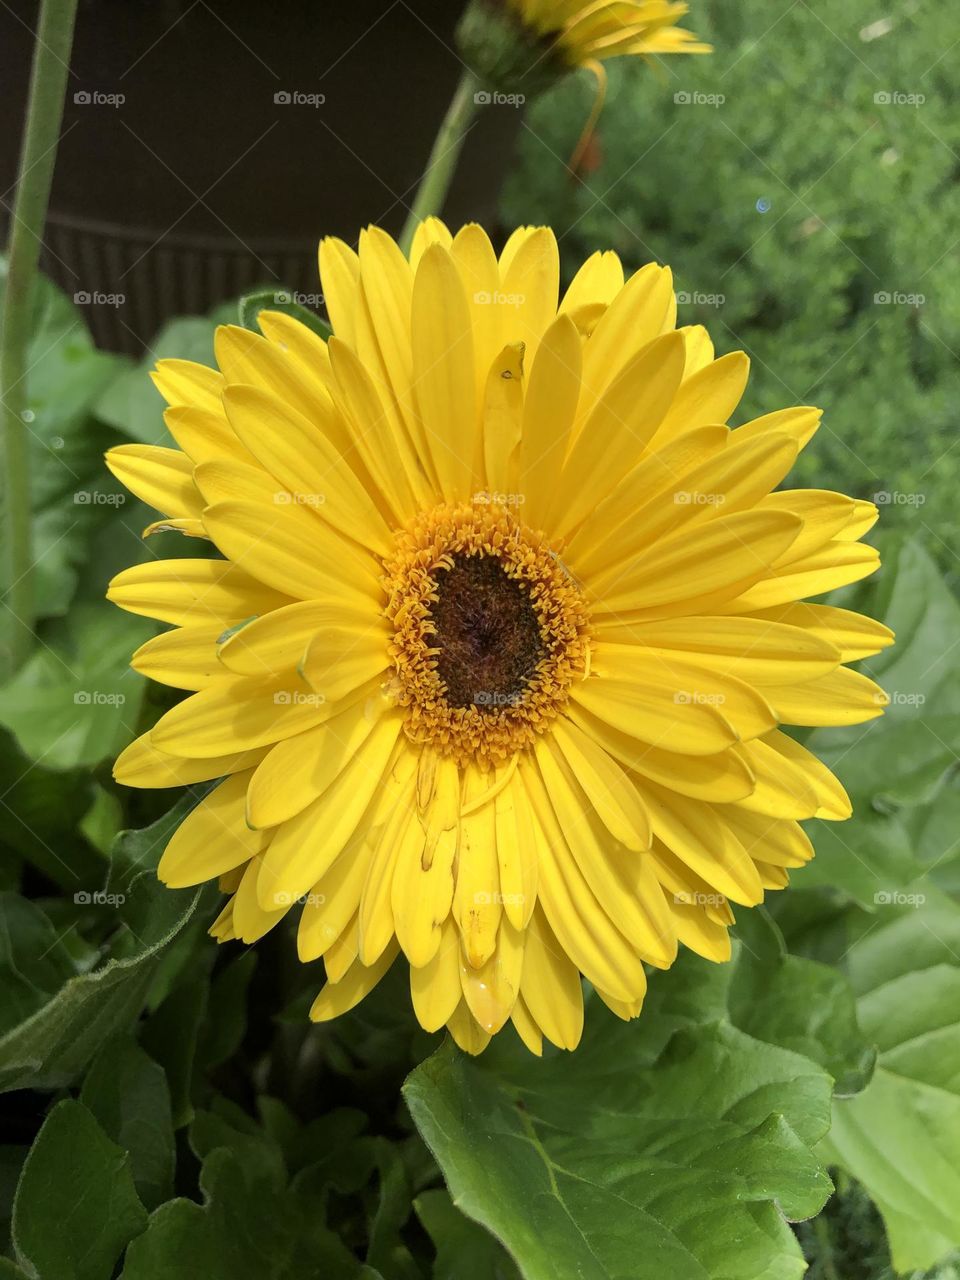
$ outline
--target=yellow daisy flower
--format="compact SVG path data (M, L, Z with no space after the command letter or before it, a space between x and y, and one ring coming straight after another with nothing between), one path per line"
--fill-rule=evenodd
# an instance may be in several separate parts
M116 605L173 625L134 654L135 669L190 694L120 756L114 776L131 787L165 787L221 779L171 838L158 873L172 887L218 878L229 899L211 932L252 943L297 907L299 957L327 970L311 1016L325 1020L356 1005L403 951L418 1021L477 1053L509 1019L530 1049L576 1046L583 1022L582 974L621 1018L639 1013L650 967L669 967L680 943L717 962L730 955L731 904L754 905L812 856L798 819L848 817L849 800L827 769L779 725L848 725L879 715L886 698L872 681L842 665L886 647L892 634L875 621L835 607L799 602L872 573L878 553L857 541L877 517L873 505L832 492L776 489L818 426L818 410L793 406L730 429L749 366L741 352L717 358L703 327L678 328L670 271L652 263L626 280L615 253L591 256L560 298L558 244L549 228L516 230L499 257L478 225L451 232L435 218L420 225L408 260L381 229L364 231L357 251L332 238L319 249L323 289L335 336L328 343L286 314L260 313L261 335L228 325L216 333L217 370L181 360L161 360L155 374L177 449L124 445L108 453L110 469L174 527L211 542L210 556L150 562L121 572L108 589Z
M506 0L525 26L558 52L564 62L574 67L619 56L683 53L710 53L712 46L699 42L693 33L672 24L688 12L688 4L666 0Z

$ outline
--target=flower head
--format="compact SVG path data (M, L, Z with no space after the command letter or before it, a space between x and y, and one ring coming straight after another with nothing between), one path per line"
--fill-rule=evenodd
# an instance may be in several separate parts
M504 0L470 0L457 29L457 41L463 57L485 86L531 98L547 89L572 70L589 66L603 86L602 62L617 56L712 52L709 45L698 41L694 33L673 24L687 12L687 5L667 0Z
M600 61L619 56L683 53L709 53L710 46L700 42L692 32L673 24L688 12L688 4L664 0L506 0L524 25L542 41L554 46L569 66L580 66L592 59Z
M844 663L881 650L892 638L884 626L837 607L801 602L873 572L878 553L858 540L877 516L873 505L830 492L778 488L819 423L815 408L791 407L730 429L749 366L740 352L718 358L701 326L678 328L670 271L651 263L626 280L614 253L595 253L560 298L558 248L551 230L520 228L498 257L477 225L452 234L434 218L420 226L408 261L384 231L367 229L356 252L337 239L323 242L319 260L334 337L328 343L284 313L260 313L262 335L227 325L216 334L217 369L165 359L155 373L177 449L124 445L107 455L113 472L185 534L210 540L208 556L151 562L120 573L108 593L119 606L173 625L133 656L139 672L190 693L117 760L116 777L131 786L162 787L220 779L171 838L158 872L173 887L216 878L229 898L211 932L251 943L294 910L300 958L324 961L327 980L311 1011L320 1020L353 1007L403 952L417 1018L475 1053L510 1019L528 1047L577 1045L583 1019L581 974L621 1018L639 1013L649 966L669 967L680 943L717 962L728 957L732 905L753 906L812 856L799 819L848 817L848 798L827 769L780 725L849 725L881 714L885 695Z

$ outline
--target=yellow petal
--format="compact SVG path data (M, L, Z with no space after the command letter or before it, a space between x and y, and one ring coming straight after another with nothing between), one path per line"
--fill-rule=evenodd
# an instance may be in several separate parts
M196 691L230 679L230 674L217 659L217 640L222 632L221 623L215 622L192 625L166 632L149 640L133 654L130 665L146 677L176 688Z
M473 336L470 314L461 278L449 252L439 246L431 246L424 254L414 280L411 320L414 382L426 447L444 497L451 502L466 500L473 492L473 463L478 450L478 409Z
M579 971L558 942L542 910L536 910L532 916L525 940L524 961L521 982L522 997L531 1017L548 1040L563 1049L574 1050L579 1043L582 1034L584 1017L582 989Z
M678 334L672 333L651 342L620 370L585 421L566 458L551 504L552 526L559 535L572 529L615 489L623 474L638 461L669 407L681 379L683 367L683 343ZM587 370L584 366L584 383L586 387Z
M410 988L414 1011L421 1026L428 1032L438 1031L453 1016L462 998L460 975L460 950L459 935L452 918L448 917L442 927L441 943L433 957L425 966L410 968Z
M475 1020L484 1031L492 1035L501 1029L510 1016L518 998L524 957L524 933L514 928L504 916L500 923L495 951L480 968L476 968L461 956L460 975L464 999Z
M276 826L295 816L321 795L339 775L374 730L377 714L369 708L368 699L360 698L325 722L278 743L270 749L254 773L249 787L247 816L252 827Z
M260 676L267 678L292 671L303 659L309 644L316 633L336 623L347 624L356 630L366 629L381 636L384 648L389 637L379 608L373 600L364 602L352 596L349 601L303 601L270 612L227 634L218 651L219 660L226 669L238 675Z
M684 381L675 398L670 411L661 424L657 439L658 446L697 426L726 423L741 399L748 380L750 363L744 352L733 352L709 364Z
M240 770L250 769L259 763L263 750L238 752L216 757L193 759L169 754L158 750L153 744L149 731L133 741L121 753L113 766L113 778L122 785L139 788L165 788L188 785L222 777Z
M359 959L353 963L345 975L335 984L329 983L320 991L311 1008L309 1015L312 1021L327 1021L352 1009L375 987L391 966L398 952L396 944L387 946L373 966L365 967Z
M280 894L294 900L309 890L327 871L361 825L370 816L365 813L382 785L396 741L400 726L397 719L382 719L317 800L280 827L267 852L260 875L258 891L262 905L269 908Z
M129 444L113 447L105 455L108 468L128 489L150 506L172 517L200 517L203 505L201 497L193 481L193 465L188 457L178 450L144 445Z
M245 502L221 502L205 510L204 522L212 539L229 559L247 568L256 578L277 590L299 599L323 597L329 593L369 598L376 595L379 589L375 561L309 513L290 506Z
M200 758L224 755L231 751L248 750L278 742L329 718L335 709L325 705L302 683L298 688L291 682L268 682L256 679L236 678L210 687L192 695L164 714L152 730L152 741L159 749Z
M170 840L160 860L157 873L160 880L173 889L199 884L235 867L258 854L268 842L270 833L250 831L245 822L245 795L250 773L246 771L232 776L208 794L184 820Z
M178 625L196 624L215 621L227 626L291 602L290 598L262 583L242 569L225 560L182 559L149 562L124 570L111 581L106 597L127 611Z
M554 724L553 738L567 762L569 768L612 837L629 849L641 851L649 848L651 835L648 817L636 789L623 770L595 739L577 727L572 721L561 719Z
M889 697L875 682L864 675L845 667L840 667L832 673L801 685L790 687L771 687L765 690L780 720L785 723L814 726L840 726L858 724L880 716L889 702Z
M309 421L276 396L253 387L230 387L224 397L225 408L238 436L269 471L313 513L347 536L381 554L389 551L392 545L386 523L359 479L330 440Z

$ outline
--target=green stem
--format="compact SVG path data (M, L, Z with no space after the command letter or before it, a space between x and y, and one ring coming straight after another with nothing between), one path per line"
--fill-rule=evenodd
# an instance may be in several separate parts
M481 84L469 69L465 69L435 140L426 169L401 234L400 246L408 254L417 227L424 218L441 213L451 184L470 123L477 110L476 96Z
M0 611L0 672L5 678L18 668L30 651L35 617L32 545L29 441L25 414L27 407L27 354L30 331L30 308L61 125L77 0L42 0L33 57L29 100L21 150L19 174L9 234L7 276L0 333L0 399L2 406L4 469L3 522L5 549L3 560L3 607Z

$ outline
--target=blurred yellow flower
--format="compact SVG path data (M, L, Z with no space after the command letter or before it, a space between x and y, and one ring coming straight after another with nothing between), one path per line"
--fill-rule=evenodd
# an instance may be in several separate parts
M688 4L664 0L570 0L507 0L525 25L551 46L557 49L568 64L578 66L623 55L637 55L711 52L711 46L699 41L692 32L673 24L688 11Z

